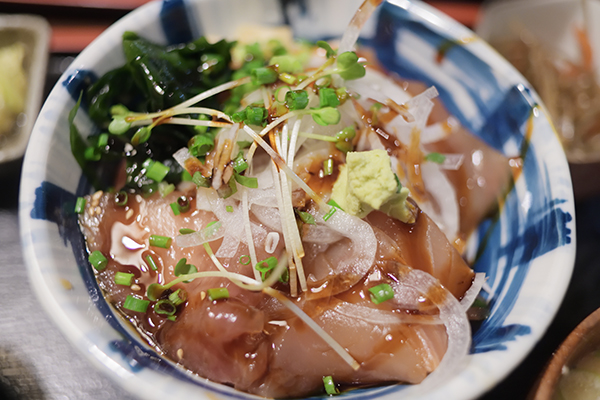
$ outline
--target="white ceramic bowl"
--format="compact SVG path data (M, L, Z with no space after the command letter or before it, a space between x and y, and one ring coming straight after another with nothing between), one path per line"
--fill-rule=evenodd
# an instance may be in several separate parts
M467 128L509 157L522 157L523 165L498 217L484 221L471 240L480 253L474 268L487 274L490 293L491 314L474 334L471 354L452 379L420 399L472 399L491 389L521 361L545 332L564 295L573 268L575 249L574 204L568 166L554 131L537 96L515 70L469 30L423 3L395 0L382 5L364 30L365 43L372 46L381 62L401 76L436 85L446 106ZM157 42L182 41L206 33L228 37L233 26L250 21L281 25L288 17L297 36L313 39L334 37L341 33L359 2L355 0L317 0L290 2L271 0L209 0L189 2L171 0L142 7L112 26L77 57L50 95L39 116L25 160L20 198L20 219L23 248L32 283L43 305L70 341L97 366L128 390L144 399L223 398L245 399L254 397L192 376L157 356L113 312L101 295L88 265L83 241L72 212L75 196L83 194L89 188L70 152L67 116L75 101L78 91L90 77L100 75L124 62L120 47L122 33L129 29ZM403 385L392 385L343 393L343 398L401 399ZM81 114L76 120L81 130L91 129L91 123ZM437 56L441 45L448 50L440 62ZM73 285L69 291L63 285L64 279Z

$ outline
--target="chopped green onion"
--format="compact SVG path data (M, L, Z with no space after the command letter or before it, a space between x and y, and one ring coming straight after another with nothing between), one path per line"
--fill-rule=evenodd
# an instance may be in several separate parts
M339 394L339 391L334 382L332 376L325 376L324 378L323 376L323 381L326 393L329 395L334 395Z
M190 202L187 196L180 196L177 200L177 204L179 208L180 212L185 213L189 211L190 207Z
M208 126L203 126L198 125L194 126L195 133L196 132L201 135L206 134L208 130ZM198 118L198 120L207 121L211 119L206 115L202 114L200 114ZM214 146L214 141L213 144ZM213 149L209 150L210 151Z
M310 114L312 115L314 121L323 126L332 125L338 124L341 118L341 114L336 108L330 107L325 107L323 108L310 110Z
M323 161L323 170L324 176L329 176L333 174L333 168L334 164L333 159L329 158Z
M174 314L177 310L176 306L170 301L166 299L163 299L156 302L153 307L155 312L158 314L161 314L170 316Z
M125 191L121 191L115 194L115 204L118 206L123 207L127 205L128 201L128 193Z
M186 228L181 228L183 229L179 229L179 233L183 235L188 234L195 233L196 231L192 229Z
M336 89L336 94L341 103L343 103L348 99L349 95L349 94L346 87L340 87Z
M323 220L326 221L335 213L337 209L341 209L341 207L332 199L326 203L332 206L330 210L323 216Z
M302 67L302 63L295 57L291 55L282 55L278 56L273 56L269 62L270 65L275 65L279 73L297 73L302 72L303 68Z
M352 143L349 141L338 141L335 146L336 148L337 149L345 153L352 151L353 147Z
M323 88L319 90L319 99L321 108L326 107L337 107L340 103L336 93L335 89L329 88Z
M254 84L258 84L260 85L274 83L278 78L278 73L274 68L270 67L261 67L259 68L255 68L251 73L252 80Z
M188 143L188 150L190 154L196 157L204 156L212 151L214 147L215 143L213 138L205 134L200 134L202 135L197 135L193 137Z
M251 261L250 256L246 255L243 255L239 257L239 260L240 264L245 265L251 264L250 263Z
M403 187L397 174L394 173L394 177L396 181L397 185L397 193L401 193L400 192L402 188Z
M234 170L238 173L242 172L248 168L248 164L246 160L244 159L243 155L244 154L240 151L236 158L235 158L233 162L233 166Z
M262 281L265 281L268 277L273 269L277 266L278 261L276 257L270 257L266 259L257 263L255 267L255 269L259 271L261 273L261 277Z
M85 211L86 201L85 197L78 197L74 208L74 212L78 214L80 214L84 212Z
M369 289L371 301L375 304L379 304L385 301L392 299L394 296L394 292L391 286L386 283L381 284Z
M157 235L151 235L149 239L149 242L150 246L164 248L169 248L171 245L172 239L169 237Z
M246 108L231 115L232 121L236 123L242 122L248 125L254 125L261 126L266 124L266 119L268 116L268 111L265 107L247 106Z
M207 294L210 301L212 301L220 299L225 299L229 298L229 293L227 288L212 288L207 290Z
M292 85L296 83L297 79L294 75L287 73L283 72L285 73L280 73L278 76L279 80L287 84Z
M153 271L157 271L157 266L154 260L151 255L147 255L145 259L151 270L152 269Z
M170 203L170 208L171 208L174 215L176 216L180 215L180 210L178 205L177 202L174 202Z
M133 280L134 274L132 273L128 273L120 272L120 271L115 273L114 280L117 285L131 286Z
M177 289L176 291L169 294L168 299L176 306L177 306L183 303L187 300L187 293L185 290L181 289Z
M198 171L196 171L193 176L191 180L195 183L197 187L207 187L207 188L211 186L210 181L206 178Z
M232 213L234 211L233 206L229 205L227 206L226 207L226 212Z
M340 205L335 201L332 199L327 202L328 205L341 209L342 209Z
M147 158L142 164L142 168L147 170L154 162L151 158Z
M285 103L290 111L303 109L307 106L309 101L308 97L308 93L304 90L297 90L293 91L291 90L285 93Z
M175 190L175 185L173 184L168 183L165 181L163 181L158 184L158 190L161 195L162 198L164 198Z
M236 172L234 172L234 176L235 180L236 181L242 185L251 188L258 188L258 182L256 177L247 177Z
M135 297L129 294L126 298L125 302L123 304L123 308L136 312L146 312L148 306L150 302L147 300L140 299Z
M296 210L296 212L300 218L303 223L314 225L316 224L316 222L313 215L307 212Z
M108 263L108 261L106 257L99 250L95 250L89 255L88 259L90 263L96 270L101 271L105 269Z
M171 321L176 321L177 316L173 315L169 315L171 316L167 316L167 319Z
M427 154L425 157L426 160L432 162L439 164L443 164L446 158L446 156L442 154L435 152L434 152Z
M153 161L149 166L146 171L146 176L151 179L157 182L161 182L165 178L168 173L170 169L169 167L158 161Z
M336 134L335 138L339 141L352 139L356 136L356 132L353 126L348 126Z
M186 170L184 169L181 174L181 180L184 181L192 181L192 177L190 173Z
M181 258L177 263L174 269L174 275L177 276L185 275L190 274L197 272L198 272L197 267L191 264L187 264L187 259L185 258Z

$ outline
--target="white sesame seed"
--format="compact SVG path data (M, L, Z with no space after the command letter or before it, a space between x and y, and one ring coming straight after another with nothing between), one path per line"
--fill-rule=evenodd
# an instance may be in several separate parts
M183 357L183 351L181 348L177 350L177 355L179 359L182 359Z
M134 212L133 209L129 209L126 213L125 219L126 217L127 221L129 219L133 216Z
M92 200L96 201L100 199L100 198L103 194L103 191L101 190L99 190L92 195Z
M131 286L131 290L136 291L142 290L141 289L141 287L140 286L136 284L132 284Z

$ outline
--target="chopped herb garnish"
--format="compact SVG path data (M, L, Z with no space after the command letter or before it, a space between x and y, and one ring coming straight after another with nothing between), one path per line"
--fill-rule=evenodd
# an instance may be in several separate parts
M78 197L74 208L74 212L78 214L80 214L84 212L85 211L86 201L85 197Z
M239 263L243 265L247 265L250 264L251 261L250 256L246 255L241 255L239 259Z
M277 265L278 261L276 257L270 257L266 259L257 263L255 267L255 269L259 271L261 273L261 277L262 281L265 281L268 277L272 271Z
M227 206L226 207L226 212L232 213L234 210L233 206L229 205Z
M321 40L316 42L317 46L326 50L326 57L329 58L330 58L336 55L337 51L333 50L330 45L325 41Z
M426 160L432 162L439 164L443 164L445 162L446 156L442 154L435 152L434 152L427 154L425 157Z
M291 90L285 93L285 103L290 111L304 109L308 104L308 93L304 90L297 90L293 91Z
M336 107L341 104L336 93L335 89L331 88L325 88L327 87L319 89L319 99L320 103L319 105L321 108L326 107Z
M170 294L169 293L168 299L176 306L177 306L184 303L187 299L187 292L182 289L178 289Z
M394 292L391 286L388 283L384 283L373 287L369 289L371 301L375 304L379 304L385 301L392 299L394 296Z
M171 204L170 202L170 207L174 215L176 216L180 215L180 210L178 205L177 202L172 202Z
M169 167L158 161L151 161L146 170L146 176L151 179L157 182L161 182L165 178L168 173L170 169Z
M134 274L130 273L125 273L119 271L115 273L114 280L115 284L119 285L130 286L131 286L133 280Z
M213 150L215 144L214 137L208 134L200 134L193 137L188 143L188 149L191 155L196 157L205 156ZM199 126L194 128L200 128ZM205 126L201 128L206 128Z
M237 142L239 149L244 149L249 148L252 144L254 142L250 141L239 141Z
M162 198L164 198L175 190L175 185L173 184L168 183L165 181L163 181L158 184L158 190Z
M115 204L118 206L123 207L127 205L128 201L128 193L125 191L121 191L115 194Z
M168 248L171 246L172 238L164 236L156 235L151 235L149 239L149 242L150 246L164 248Z
M258 181L256 177L247 177L236 172L233 174L235 181L244 186L251 188L258 188Z
M187 196L180 196L177 200L176 202L179 208L179 210L181 213L185 213L189 211L190 209L190 202Z
M161 299L155 303L153 307L155 312L158 314L168 315L169 316L174 315L177 310L176 306L169 300L165 299Z
M229 293L227 288L212 288L207 290L207 294L210 301L212 301L222 299L228 299L229 297Z
M186 228L181 228L183 229L179 229L179 233L183 235L188 234L195 233L196 231L192 229Z
M335 395L340 393L333 380L332 376L325 376L324 378L323 376L323 381L325 390L328 395Z
M272 67L260 67L252 70L251 75L253 83L261 85L266 84L270 84L276 82L278 78L278 74L276 70Z
M246 160L245 160L242 152L240 151L236 158L233 161L233 168L235 172L240 173L244 171L248 168L248 164Z
M157 271L157 266L154 260L151 255L147 255L146 258L145 257L147 263L151 270L156 271Z
M232 121L236 123L242 122L248 125L252 125L261 126L266 125L266 120L268 116L268 110L263 107L251 106L247 106L246 108L231 115Z
M196 171L193 175L191 180L195 183L197 187L210 187L210 180L206 178L198 171Z
M146 312L148 306L150 302L147 300L140 299L129 294L126 298L125 302L123 304L123 308L136 312Z
M323 126L332 125L338 124L340 122L341 116L340 112L336 108L330 107L325 107L323 108L310 110L310 114L312 115L314 121Z
M296 212L303 223L314 225L316 224L316 222L313 215L307 212L303 211L296 210Z
M108 261L106 257L99 250L95 250L89 255L88 259L90 263L96 270L101 271L105 269L108 263Z

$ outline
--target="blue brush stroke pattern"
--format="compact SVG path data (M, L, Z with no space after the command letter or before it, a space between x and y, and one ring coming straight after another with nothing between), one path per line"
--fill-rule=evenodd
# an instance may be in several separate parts
M163 31L167 39L168 44L186 43L193 40L194 36L192 26L190 22L184 0L163 0L160 15L160 20Z

